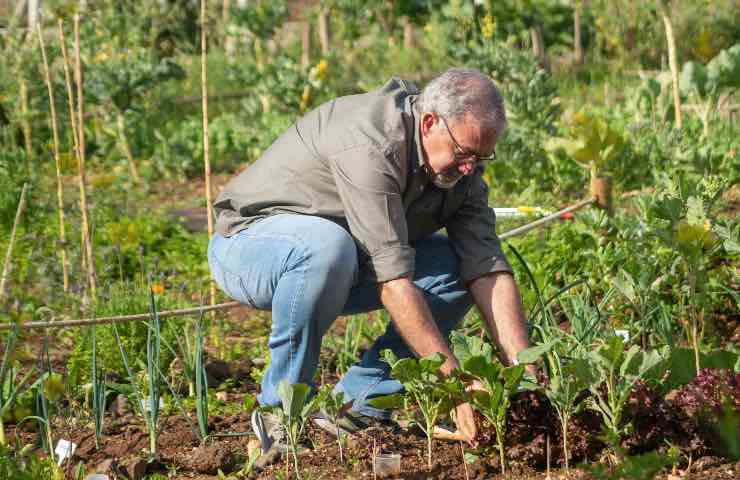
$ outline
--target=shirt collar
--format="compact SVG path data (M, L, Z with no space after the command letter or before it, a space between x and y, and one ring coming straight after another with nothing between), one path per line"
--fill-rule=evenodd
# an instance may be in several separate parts
M420 133L420 121L421 113L417 101L419 95L410 95L409 99L411 110L411 114L414 131L414 149L412 149L412 165L415 171L424 166L423 154Z

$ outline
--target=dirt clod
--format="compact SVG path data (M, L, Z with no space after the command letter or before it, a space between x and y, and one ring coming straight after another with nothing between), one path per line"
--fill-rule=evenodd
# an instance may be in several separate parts
M146 460L139 458L133 458L125 463L124 467L124 471L127 477L131 480L139 480L143 479L147 472L148 467L148 463Z
M198 447L194 450L189 462L189 466L196 472L210 474L215 474L220 470L225 473L233 471L237 464L237 460L230 449L228 449L221 445L206 445Z

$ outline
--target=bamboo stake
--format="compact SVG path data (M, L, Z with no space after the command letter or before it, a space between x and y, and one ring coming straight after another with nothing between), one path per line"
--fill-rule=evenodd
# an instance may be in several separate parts
M208 27L207 4L207 0L201 0L201 74L202 108L203 141L204 163L205 189L208 231L209 238L213 236L214 222L212 208L211 179L211 169L209 155L208 105L207 74L207 33ZM216 291L214 282L210 280L210 296L209 294L210 305L214 305L216 300Z
M2 272L2 276L0 278L0 300L1 302L5 295L5 288L9 271L10 263L14 246L17 229L20 222L21 217L26 205L26 201L27 183L24 183L21 193L12 230L11 233Z
M85 247L85 255L87 267L88 284L93 298L96 296L96 272L93 251L89 233L88 209L87 204L85 158L84 110L84 99L82 70L80 48L80 34L79 30L80 22L80 18L79 14L75 14L74 18L75 52L75 81L77 85L77 123L78 145L79 152L78 159L81 217L82 215L82 236Z
M672 77L675 117L676 127L682 129L682 120L681 101L679 93L679 83L677 57L674 32L671 19L664 0L656 0L659 11L664 23L668 48L669 62Z
M58 20L58 26L61 49L63 57L63 62L68 102L68 107L70 119L70 122L73 134L73 144L75 156L79 156L78 136L74 111L74 101L70 70L70 63L68 58L62 20Z
M125 129L125 119L123 113L119 111L116 111L116 116L117 128L119 140L119 144L128 162L130 172L136 184L140 182L140 177L138 169L127 139Z
M36 24L40 47L42 53L44 78L46 83L49 97L53 139L53 149L56 172L59 225L59 236L61 247L61 258L63 277L63 291L68 293L69 287L69 261L67 255L63 189L61 171L61 164L59 148L59 144L58 123L56 113L53 88L50 77L49 66L40 25Z
M32 127L29 119L28 96L28 89L25 79L21 78L20 80L19 91L21 115L21 125L24 141L24 146L26 154L26 169L27 175L30 179L31 173L31 158L33 153L32 144Z

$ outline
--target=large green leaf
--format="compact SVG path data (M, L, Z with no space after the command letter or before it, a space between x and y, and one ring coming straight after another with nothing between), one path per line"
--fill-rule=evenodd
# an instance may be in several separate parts
M368 400L368 403L372 406L376 408L386 410L403 408L404 404L404 394L398 394L387 395L374 398Z
M684 64L680 77L680 88L684 94L697 93L702 98L706 97L708 89L708 74L707 70L703 65L693 62L688 62Z
M555 338L548 341L542 344L536 345L528 348L519 352L517 356L518 361L526 364L533 363L543 355L549 352L555 346L559 339Z
M450 337L453 353L456 359L462 364L468 359L473 356L483 356L491 360L493 352L490 344L486 341L476 336L466 336L459 332L453 332Z
M404 384L421 379L422 372L418 360L411 358L406 358L397 361L392 367L391 372L391 376Z
M483 356L478 355L469 358L462 366L463 371L479 378L484 381L492 384L498 381L498 379L500 368L499 364L489 360Z
M311 388L307 385L302 383L290 384L287 380L283 380L278 386L278 393L280 396L282 403L283 411L292 418L298 418L301 414L309 394Z
M736 88L740 88L740 43L728 49L723 50L708 63L706 68L708 77L718 90Z

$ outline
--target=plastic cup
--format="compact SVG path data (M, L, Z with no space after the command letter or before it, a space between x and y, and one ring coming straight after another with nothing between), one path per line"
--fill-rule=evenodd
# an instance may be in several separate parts
M109 476L105 474L102 474L96 473L94 474L86 475L85 480L109 480Z
M375 457L374 458L373 464L375 476L384 477L401 474L401 454L380 454Z

